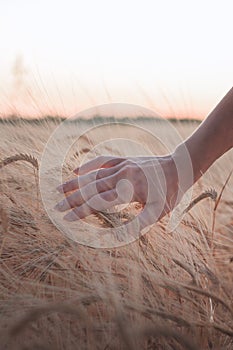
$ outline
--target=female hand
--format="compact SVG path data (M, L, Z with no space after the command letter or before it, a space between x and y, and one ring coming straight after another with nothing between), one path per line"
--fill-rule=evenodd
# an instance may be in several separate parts
M162 218L167 213L174 208L180 199L178 196L178 178L176 166L172 155L160 157L153 156L149 157L135 157L123 158L107 156L100 156L86 163L74 171L78 176L74 179L69 181L59 186L58 191L67 195L65 199L58 203L55 208L62 212L70 211L65 215L64 219L68 221L73 221L84 218L90 214L112 208L116 205L132 202L138 202L142 204L144 208L138 216L140 230Z
M62 212L72 209L64 218L71 221L83 218L95 212L108 209L119 204L136 201L142 204L144 208L138 216L140 229L152 224L161 218L178 204L183 195L206 171L216 160L233 147L233 87L230 90L210 114L187 140L178 145L174 153L163 157L146 157L122 158L107 156L102 156L88 162L76 170L77 178L59 186L58 190L65 193L74 192L66 197L66 199L57 204L56 208Z

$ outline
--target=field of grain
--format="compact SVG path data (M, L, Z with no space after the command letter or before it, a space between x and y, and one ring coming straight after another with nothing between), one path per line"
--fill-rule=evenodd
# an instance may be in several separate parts
M20 350L43 349L55 350L92 349L151 349L233 349L233 176L229 177L233 167L233 155L232 150L215 163L193 188L192 198L195 198L209 190L217 192L217 199L208 197L199 201L186 213L177 227L171 233L166 229L169 216L152 226L148 232L132 243L112 248L95 249L75 242L58 230L49 218L42 202L39 187L39 175L42 153L49 137L60 121L46 120L39 122L1 122L0 127L0 332L0 349ZM72 171L93 148L99 133L83 137L73 145L65 163L63 171L64 181L72 177ZM106 126L110 143L102 145L96 152L100 155L103 151L116 155L137 155L137 147L129 144L125 147L125 141L110 144L116 129ZM64 137L57 145L58 152L68 140L74 142L85 128L92 125L94 121L81 121L73 125L67 125ZM166 139L166 143L172 150L177 142L162 123L147 119L138 121L141 127L157 131ZM132 137L156 154L164 154L167 150L160 144L135 132ZM173 124L183 138L188 136L197 125L189 122ZM97 235L99 228L107 226L108 222L96 214L86 220L95 223L94 231ZM59 197L53 184L54 175L51 171L47 190ZM126 134L134 133L130 127ZM87 237L90 232L83 232Z

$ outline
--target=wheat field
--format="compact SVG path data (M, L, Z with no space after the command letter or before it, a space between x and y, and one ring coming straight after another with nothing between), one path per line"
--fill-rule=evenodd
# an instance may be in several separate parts
M166 230L169 215L151 227L149 231L135 242L114 248L95 249L75 242L58 230L49 218L42 202L38 182L42 153L51 134L59 124L59 120L42 120L35 123L21 120L17 122L0 121L0 312L0 348L21 350L38 349L102 349L170 349L233 349L233 177L231 173L233 166L233 152L229 152L216 162L194 186L192 196L194 200L177 227L171 233ZM69 152L62 174L66 180L72 177L72 171L92 148L94 139L82 137L75 152ZM67 125L67 132L57 149L62 148L66 138L75 139L85 125L93 122L81 120L75 127ZM159 129L173 148L176 142L162 125L153 120L140 120L141 126ZM134 154L135 148L119 143L119 147L103 144L109 154L120 155ZM105 218L100 215L92 215L88 220L95 222L95 230L115 223L112 216ZM197 125L187 121L186 123L174 123L182 137L188 136ZM146 139L155 154L162 154L166 151L158 144ZM136 135L141 144L145 141L140 135ZM50 191L57 192L50 183ZM114 126L109 129L114 134Z

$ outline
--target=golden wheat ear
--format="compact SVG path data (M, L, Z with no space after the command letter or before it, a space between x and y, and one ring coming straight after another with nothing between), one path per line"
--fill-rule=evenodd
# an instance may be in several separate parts
M192 209L197 203L206 198L210 198L214 201L216 202L217 197L217 193L215 189L211 188L212 189L207 190L199 195L199 196L194 199L183 212L184 213L186 213Z
M28 154L20 153L6 158L0 161L0 169L8 165L17 161L25 161L31 164L34 168L38 170L39 168L38 160L33 156Z

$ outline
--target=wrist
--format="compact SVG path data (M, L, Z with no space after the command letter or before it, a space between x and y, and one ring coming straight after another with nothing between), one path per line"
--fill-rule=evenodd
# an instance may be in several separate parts
M185 193L197 180L199 175L197 168L193 166L193 162L192 157L187 146L185 142L184 142L179 145L176 148L172 154L172 158L176 167L178 181L178 185L181 191L181 192Z

